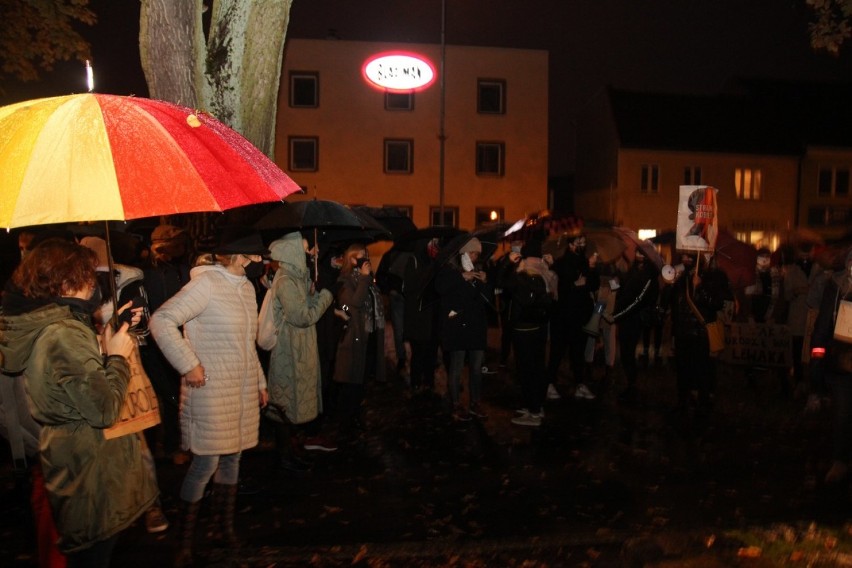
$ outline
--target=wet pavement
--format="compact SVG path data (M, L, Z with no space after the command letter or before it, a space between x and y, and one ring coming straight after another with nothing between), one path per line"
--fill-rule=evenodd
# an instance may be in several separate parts
M465 423L453 422L439 398L409 397L402 381L392 376L388 384L372 384L368 390L366 432L331 452L310 452L311 474L297 478L278 469L270 428L263 427L261 447L243 454L242 475L245 493L238 496L237 528L247 545L237 552L214 548L201 533L197 542L198 566L779 566L852 566L852 536L849 529L850 493L848 483L826 486L822 480L830 464L831 433L829 412L803 413L804 399L782 395L774 373L761 374L750 386L737 367L719 366L715 405L706 415L694 411L675 413L674 371L667 365L652 366L642 374L640 400L628 406L616 400L623 380L618 371L609 383L600 380L590 386L600 395L596 400L574 400L566 367L560 387L564 398L547 402L541 428L518 427L509 422L520 405L520 392L508 367L484 378L483 408L489 417ZM147 535L141 520L122 534L114 556L113 566L169 566L176 537L177 494L186 466L159 463L159 479L165 510L174 526L160 535ZM4 456L0 479L0 565L35 566L31 518Z

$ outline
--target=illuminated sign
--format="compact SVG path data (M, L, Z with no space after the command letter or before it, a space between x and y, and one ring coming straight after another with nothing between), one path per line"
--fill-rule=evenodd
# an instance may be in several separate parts
M373 56L366 61L362 69L362 73L366 81L375 88L393 92L408 92L425 89L433 83L436 77L435 69L429 61L422 57L413 54L401 52L393 52L389 53L383 53Z

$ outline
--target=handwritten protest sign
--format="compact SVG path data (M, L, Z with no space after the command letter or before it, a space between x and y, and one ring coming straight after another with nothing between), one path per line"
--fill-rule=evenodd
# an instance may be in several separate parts
M722 361L735 365L773 367L788 367L792 365L792 345L790 332L788 326L762 324L732 323L729 328L726 338L726 346L721 356Z
M110 439L141 431L160 423L160 416L157 398L150 381L142 366L140 353L137 345L128 360L131 374L127 392L119 418L113 426L104 430L104 438Z

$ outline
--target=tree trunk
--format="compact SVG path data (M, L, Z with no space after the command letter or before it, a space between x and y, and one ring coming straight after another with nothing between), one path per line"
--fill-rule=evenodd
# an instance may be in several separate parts
M151 96L206 111L242 134L269 157L273 159L277 99L286 33L292 0L214 0L208 36L205 40L202 18L203 6L201 1L142 0L140 28L140 48L142 63Z

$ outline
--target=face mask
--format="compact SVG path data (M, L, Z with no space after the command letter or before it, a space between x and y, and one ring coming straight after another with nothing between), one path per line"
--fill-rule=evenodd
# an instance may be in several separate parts
M264 267L263 262L257 262L251 261L245 268L245 274L247 278L259 278L263 275L264 271Z
M464 271L469 272L474 270L474 266L472 261L468 254L469 253L463 253L461 257L461 264Z
M768 269L770 264L770 259L771 258L762 256L757 258L757 268L762 271Z
M94 314L101 306L103 302L103 297L100 286L95 285L92 295L89 299L82 303L83 308L86 312L90 314Z

